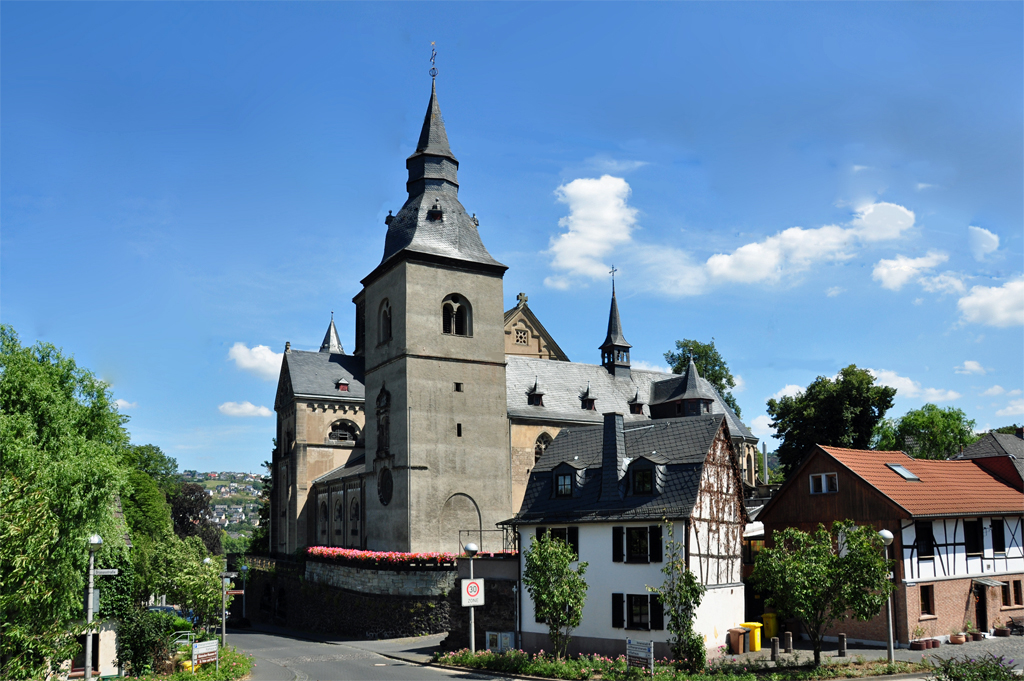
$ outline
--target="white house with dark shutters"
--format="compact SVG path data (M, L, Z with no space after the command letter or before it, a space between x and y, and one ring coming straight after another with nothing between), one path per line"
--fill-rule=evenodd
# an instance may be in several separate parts
M708 590L696 615L695 628L710 648L724 643L729 628L739 625L744 615L744 587L741 581L741 545L743 529L748 519L743 504L741 470L724 414L710 414L626 424L621 413L606 413L603 425L563 428L541 456L531 474L520 513L508 522L520 531L520 546L525 553L536 535L547 532L571 545L579 558L589 564L585 577L589 586L581 626L574 631L570 652L623 655L627 638L655 641L656 656L668 656L671 635L665 628L667 616L648 586L662 586L666 534L663 518L674 524L675 539L684 543L686 563ZM535 619L532 600L525 590L520 595L522 646L527 650L551 649L546 624Z

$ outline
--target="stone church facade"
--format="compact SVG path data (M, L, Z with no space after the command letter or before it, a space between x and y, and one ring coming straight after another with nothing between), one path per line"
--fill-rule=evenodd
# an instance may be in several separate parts
M546 447L563 427L602 424L603 413L620 412L628 422L713 413L724 414L746 484L753 485L756 439L692 365L681 375L631 369L614 290L600 364L572 363L530 309L523 293L514 308L503 311L503 275L507 268L489 254L480 236L478 220L458 202L458 161L452 153L433 87L416 151L407 160L409 198L396 215L388 215L383 260L362 280L362 291L355 297L356 337L352 354L345 354L332 318L319 353L293 350L286 344L276 398L277 438L272 463L273 489L270 537L273 552L286 555L311 544L388 551L458 551L470 531L486 551L502 549L496 525L518 512L532 469Z

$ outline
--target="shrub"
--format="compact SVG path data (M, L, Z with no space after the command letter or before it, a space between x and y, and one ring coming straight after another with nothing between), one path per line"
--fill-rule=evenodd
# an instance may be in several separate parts
M1004 656L996 656L991 653L974 657L965 655L940 661L933 673L934 678L939 681L1015 681L1019 678L1013 670L1014 659L1007 660Z
M117 646L117 660L119 665L123 665L128 673L135 676L156 672L160 673L165 670L170 654L170 636L175 618L165 614L137 608L121 620L118 627Z

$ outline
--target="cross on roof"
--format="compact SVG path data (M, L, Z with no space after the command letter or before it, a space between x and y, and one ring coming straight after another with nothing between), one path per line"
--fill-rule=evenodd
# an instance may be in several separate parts
M520 305L524 305L527 303L528 297L524 292L520 292L517 296L517 299Z

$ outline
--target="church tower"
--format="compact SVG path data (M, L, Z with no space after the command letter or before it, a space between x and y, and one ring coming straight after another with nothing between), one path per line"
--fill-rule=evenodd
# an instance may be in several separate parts
M365 518L367 550L455 551L471 538L465 531L489 530L512 515L504 350L503 277L506 267L490 256L479 236L477 218L468 214L458 199L458 162L450 149L434 83L416 150L406 161L408 199L397 214L386 217L387 233L382 261L362 282L364 288L356 297L356 353L365 359L366 415L365 444ZM488 548L493 540L478 534L472 539Z

